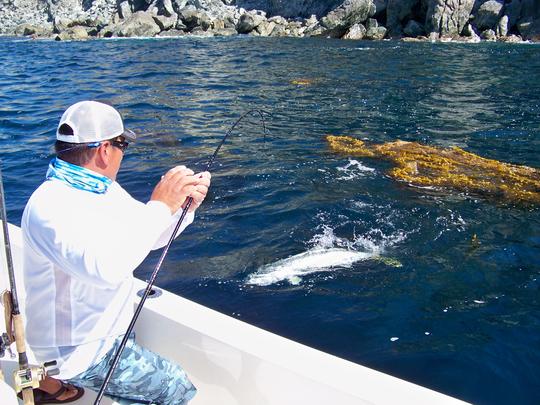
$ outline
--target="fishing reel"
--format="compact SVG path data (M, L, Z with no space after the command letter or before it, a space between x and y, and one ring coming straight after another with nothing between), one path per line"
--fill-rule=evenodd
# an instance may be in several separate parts
M40 382L47 376L53 376L59 374L59 370L56 368L50 368L56 366L57 362L54 360L49 362L46 362L41 366L28 367L24 369L20 370L16 370L14 373L14 379L15 391L18 393L25 389L29 388L33 389L35 388L39 388Z

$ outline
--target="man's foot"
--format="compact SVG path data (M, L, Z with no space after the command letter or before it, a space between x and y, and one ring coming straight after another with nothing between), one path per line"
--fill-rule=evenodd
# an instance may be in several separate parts
M73 402L82 397L84 393L84 389L47 376L45 379L40 382L40 389L34 389L34 394L35 404L56 404Z

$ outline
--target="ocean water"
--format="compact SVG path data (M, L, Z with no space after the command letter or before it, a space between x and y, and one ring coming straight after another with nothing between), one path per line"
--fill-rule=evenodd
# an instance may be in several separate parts
M140 134L140 139L128 149L118 181L137 198L147 200L155 183L168 168L181 163L201 171L223 135L240 115L254 107L270 112L266 136L257 115L243 121L223 147L213 169L213 186L193 225L173 244L156 284L229 315L338 356L477 404L540 404L540 210L536 207L525 207L459 193L414 188L386 177L388 163L332 153L324 141L325 134L348 135L375 142L405 139L440 146L455 145L489 158L540 168L540 46L534 45L364 42L317 39L237 38L202 38L108 40L84 42L58 42L0 38L0 149L9 220L19 225L26 200L42 180L51 156L55 128L62 111L77 100L94 99L111 102L124 114L126 125ZM154 252L136 272L143 279L150 274L158 255Z

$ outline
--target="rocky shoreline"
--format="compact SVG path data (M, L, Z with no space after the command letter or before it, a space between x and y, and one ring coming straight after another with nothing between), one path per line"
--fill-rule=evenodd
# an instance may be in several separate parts
M301 37L318 36L335 38L376 40L387 39L402 39L406 41L455 41L470 42L491 41L514 42L531 41L540 42L540 0L287 0L0 0L0 35L31 36L35 38L53 38L59 40L80 40L92 38L123 37L169 37L190 35L205 36L230 36L239 34L275 37Z

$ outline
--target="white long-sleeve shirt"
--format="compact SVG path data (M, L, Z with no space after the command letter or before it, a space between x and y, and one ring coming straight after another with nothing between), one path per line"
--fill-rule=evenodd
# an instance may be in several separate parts
M106 193L98 194L74 188L60 181L53 179L44 182L32 195L24 211L21 225L23 238L23 261L26 296L27 341L39 361L58 360L62 378L68 378L85 370L109 348L116 337L125 332L133 313L133 272L151 250L164 246L168 241L181 212L173 216L166 205L158 201L151 201L145 204L134 199L116 182L112 183ZM193 221L193 213L186 215L180 232Z

